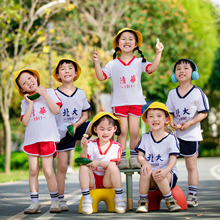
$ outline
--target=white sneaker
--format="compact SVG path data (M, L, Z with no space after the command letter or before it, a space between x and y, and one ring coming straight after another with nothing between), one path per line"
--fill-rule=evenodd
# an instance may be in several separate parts
M93 200L91 199L86 199L88 200L83 200L82 203L82 212L83 214L87 214L88 215L93 213L93 206L92 208Z
M137 213L147 213L148 211L148 199L141 199L138 201L138 205L139 205L136 210Z
M180 211L181 209L182 208L178 205L176 200L172 197L173 198L167 199L165 199L166 204L169 211L172 212Z
M67 205L65 200L60 200L59 203L60 203L61 211L69 211L68 205Z
M69 174L75 173L74 172L71 166L68 166L67 171L68 175Z
M51 202L50 213L60 213L61 212L61 208L58 199L57 201L53 201Z
M115 211L118 213L125 213L126 211L126 204L123 199L117 199L113 200L115 201Z
M41 205L40 204L35 202L31 202L30 206L24 210L24 213L27 214L32 214L41 212L40 209Z
M190 207L197 207L198 205L197 196L196 195L188 194L187 197L186 201L187 199L187 205Z

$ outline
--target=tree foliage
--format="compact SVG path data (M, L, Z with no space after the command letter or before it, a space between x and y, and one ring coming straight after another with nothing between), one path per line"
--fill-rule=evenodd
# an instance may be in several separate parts
M168 91L177 85L171 83L170 77L174 63L180 58L184 57L194 60L198 67L201 78L194 83L203 89L207 83L213 84L210 89L214 94L218 89L217 80L219 76L217 59L215 63L213 75L212 70L216 49L219 45L217 38L219 30L216 21L216 10L211 4L209 0L123 0L93 0L68 0L69 4L62 6L65 10L52 7L48 7L39 13L39 9L48 4L54 3L54 1L46 0L1 0L0 5L0 113L4 127L6 148L10 150L10 144L11 134L9 120L10 113L9 108L11 103L11 112L18 116L18 108L21 98L12 92L13 84L13 72L18 69L29 67L39 70L43 77L42 83L47 86L49 81L48 66L48 57L44 52L48 53L47 36L46 25L49 20L54 23L54 29L50 31L52 38L52 69L61 57L70 57L79 62L82 68L82 75L76 82L76 86L86 91L88 97L95 105L99 112L99 96L102 91L111 93L111 85L110 80L101 83L96 80L92 55L95 45L100 54L103 66L113 57L112 40L118 30L127 27L139 30L142 34L144 39L141 49L148 61L154 61L156 38L160 39L165 48L163 52L161 62L157 71L151 75L143 74L142 85L147 100L154 100L165 101ZM53 88L59 86L58 82L53 81ZM211 89L216 87L213 91Z
M4 0L0 2L0 71L0 113L2 118L4 129L5 145L6 159L5 172L8 173L10 172L11 139L11 130L9 120L9 108L11 101L12 97L13 79L13 74L15 70L17 70L20 61L24 60L27 55L33 52L39 51L41 50L42 42L46 40L43 34L46 30L44 28L49 18L56 12L55 8L52 12L49 8L43 12L43 18L39 18L38 9L39 9L48 2L49 5L50 1L36 0L29 1L27 0Z
M77 51L77 43L81 42L84 47L90 46L94 48L95 45L107 51L110 55L113 54L112 47L112 40L118 30L127 27L139 30L142 34L144 39L141 49L148 60L152 62L155 55L155 50L156 38L158 37L165 46L160 65L157 71L150 75L144 74L142 80L142 85L146 96L148 100L158 100L165 101L168 91L175 86L171 81L170 77L174 63L179 59L184 57L194 60L199 69L200 79L194 83L203 88L211 74L215 51L218 45L217 38L217 28L214 16L214 8L209 1L191 0L183 0L179 1L175 0L140 0L104 1L98 0L94 1L84 0L86 1L72 0L74 10L67 12L68 20L65 15L56 19L57 34L63 36L61 38L70 40L64 42L63 48L71 48ZM111 92L110 79L105 84L105 91ZM102 60L103 67L109 60ZM71 27L73 31L69 32L67 27ZM61 29L65 32L60 31Z

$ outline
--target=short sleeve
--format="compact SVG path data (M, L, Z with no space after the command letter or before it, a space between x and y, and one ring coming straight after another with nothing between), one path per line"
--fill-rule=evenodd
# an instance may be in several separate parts
M207 96L205 95L201 89L199 89L199 94L200 92L198 103L198 112L200 113L205 112L209 112L209 104Z
M106 79L110 77L111 77L111 71L112 73L111 68L112 70L111 65L111 63L109 62L104 66L106 67L102 68L102 71L105 78Z

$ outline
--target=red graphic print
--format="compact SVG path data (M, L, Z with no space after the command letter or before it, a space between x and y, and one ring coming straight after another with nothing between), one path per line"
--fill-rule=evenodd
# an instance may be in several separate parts
M135 75L132 75L130 81L130 82L134 83L136 80Z
M45 107L41 107L43 108L40 108L40 112L39 113L43 115L47 112L46 111Z
M126 84L126 79L123 75L123 77L120 77L120 84Z

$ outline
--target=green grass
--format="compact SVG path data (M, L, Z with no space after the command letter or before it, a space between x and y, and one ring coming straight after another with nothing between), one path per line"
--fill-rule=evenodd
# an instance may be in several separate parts
M0 172L0 183L8 182L12 182L22 180L28 180L29 178L29 170L11 170L10 174L7 174L3 172ZM40 171L39 176L42 175L44 174L42 173L44 172Z
M8 182L12 182L20 180L24 180L29 178L29 172L28 170L22 171L24 170L13 170L9 173L11 174L5 174L4 172L0 172L0 183Z

